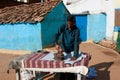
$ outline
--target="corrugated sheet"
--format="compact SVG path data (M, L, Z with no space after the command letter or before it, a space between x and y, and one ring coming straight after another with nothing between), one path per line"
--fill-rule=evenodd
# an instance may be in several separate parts
M8 7L1 9L0 10L0 24L5 23L9 23L24 22L28 22L32 23L39 22L42 20L43 20L44 16L52 10L59 2L60 1L50 1L52 2L37 3L28 4L24 4L16 6Z
M115 26L120 26L120 8L119 10L115 10Z

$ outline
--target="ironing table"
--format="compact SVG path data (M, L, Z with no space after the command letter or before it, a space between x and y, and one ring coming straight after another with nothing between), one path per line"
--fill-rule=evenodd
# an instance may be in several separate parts
M77 80L81 80L81 75L87 75L88 71L89 55L88 53L82 53L82 57L81 55L78 60L74 61L64 60L62 61L58 60L54 60L53 56L54 54L54 52L43 53L39 52L34 52L34 53L27 55L22 56L17 58L16 59L11 61L9 65L9 69L15 69L16 71L16 80L21 80L20 76L21 74L21 70L28 70L32 71L34 76L35 76L35 72L37 71L42 72L59 73L59 72L62 73L77 73Z

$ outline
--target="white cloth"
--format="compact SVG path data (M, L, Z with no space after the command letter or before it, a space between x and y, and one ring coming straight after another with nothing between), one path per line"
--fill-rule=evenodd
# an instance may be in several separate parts
M77 62L86 57L87 56L81 53L79 53L79 57L75 60L74 59L72 62L70 58L74 55L74 52L72 52L68 54L64 52L63 53L65 57L64 63L67 64L71 64L72 65ZM50 53L46 55L46 56L39 60L54 60L54 56L55 52L50 52Z
M54 60L54 56L55 52L50 52L50 53L46 55L46 56L39 60Z
M71 59L69 58L65 60L64 61L65 64L69 63L69 64L73 65L75 63L83 59L84 58L86 58L86 55L85 55L81 53L80 53L78 58L75 60L71 61Z

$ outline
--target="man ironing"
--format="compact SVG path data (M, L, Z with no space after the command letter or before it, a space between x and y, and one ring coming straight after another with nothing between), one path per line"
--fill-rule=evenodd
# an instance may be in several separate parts
M67 58L71 58L71 60L75 60L78 56L79 50L79 46L80 38L79 40L80 36L79 38L80 32L76 25L75 24L76 21L74 16L72 15L70 15L67 19L67 24L64 24L60 26L56 34L55 35L55 43L56 45L55 46L58 51L59 48L63 48L61 49L66 53L65 58L66 59ZM58 42L60 35L62 35L62 42L60 45ZM73 52L73 55L69 54L72 52Z
M57 50L61 49L67 54L64 54L64 59L71 58L71 60L76 60L78 58L79 48L80 36L79 38L80 32L76 25L75 24L76 21L74 16L72 15L70 15L67 19L67 24L64 24L60 26L56 34L55 35L55 46ZM75 79L75 75L72 73L66 73L68 74L64 73L60 73L60 80L74 80ZM58 42L60 35L62 35L62 42L60 45ZM74 54L71 54L72 53Z

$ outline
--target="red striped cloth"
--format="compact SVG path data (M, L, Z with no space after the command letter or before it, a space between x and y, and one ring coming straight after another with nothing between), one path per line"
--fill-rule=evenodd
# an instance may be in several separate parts
M42 58L51 53L45 54L39 53L35 53L30 56L26 58L25 57L24 64L24 68L61 68L65 67L78 66L82 65L87 66L88 66L89 60L89 54L85 53L83 53L87 56L86 57L79 61L75 63L74 64L74 65L69 64L65 64L64 61L52 60L41 60Z

